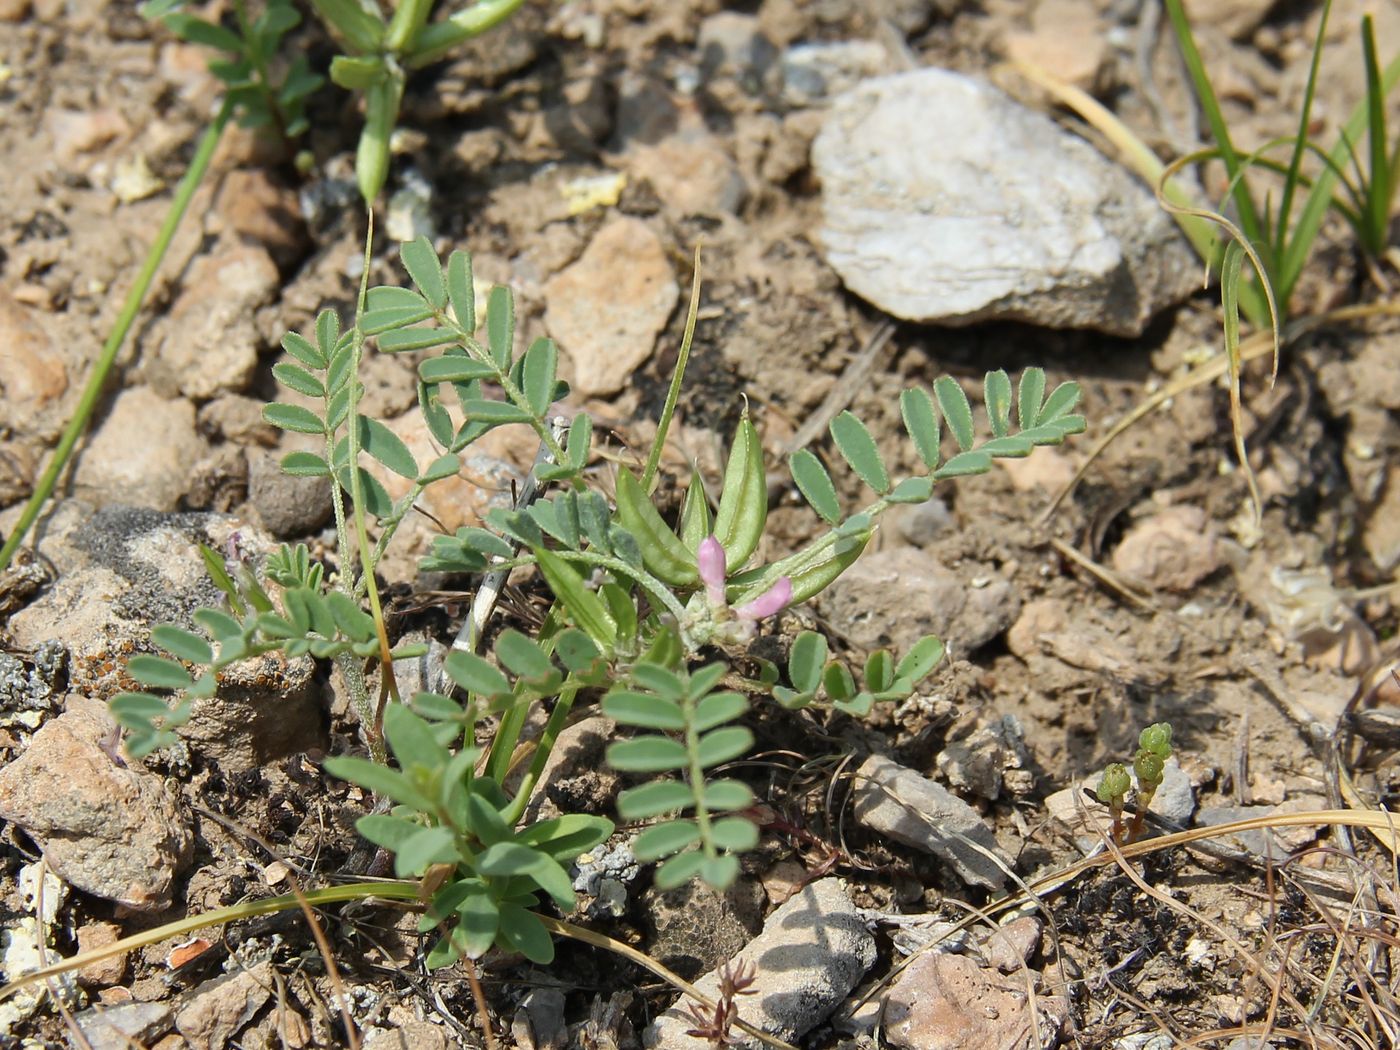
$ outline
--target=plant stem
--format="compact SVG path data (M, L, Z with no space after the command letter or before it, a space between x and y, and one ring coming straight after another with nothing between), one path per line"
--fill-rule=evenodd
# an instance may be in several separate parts
M363 500L363 484L359 465L358 376L365 338L360 323L366 304L374 231L373 209L367 207L367 228L363 268L356 310L348 406L347 457L352 499L352 516L356 531L356 550L380 646L381 678L378 703L372 719L367 726L367 738L374 742L382 737L382 715L385 703L390 699L399 703L398 689L393 674L393 661L374 575L374 564L370 555L372 549L368 539Z
M44 507L104 392L107 378L193 196L204 178L223 132L233 112L233 103L226 97L213 121L205 131L189 168L178 185L163 223L129 292L112 330L90 372L86 386L45 470L40 478L15 527L0 549L0 571L7 567Z
M694 270L692 291L683 338L668 392L658 424L657 433L640 481L643 492L649 493L657 472L661 455L679 396L688 362L698 311L702 275L701 264L701 247L697 244L694 254Z

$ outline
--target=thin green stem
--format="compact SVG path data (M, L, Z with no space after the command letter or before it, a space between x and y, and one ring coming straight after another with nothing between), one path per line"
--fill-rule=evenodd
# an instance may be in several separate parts
M169 209L110 334L93 366L79 401L18 522L0 550L0 571L7 567L42 511L103 395L108 376L192 198L202 181L233 110L233 103L226 97L211 124L205 131L189 168L177 187Z
M700 743L701 733L696 729L694 721L697 698L689 694L689 688L683 702L685 717L685 743L688 765L688 777L694 803L694 819L699 830L702 847L707 859L712 860L719 856L713 840L710 816L705 800L705 768L700 755Z
M578 682L570 678L561 690L542 734L538 742L529 768L516 794L502 816L508 826L514 826L521 818L560 732L564 728L579 688Z
M358 416L359 372L365 338L360 322L366 307L369 274L372 263L374 224L372 208L367 208L367 229L361 282L356 308L355 326L352 336L352 360L348 401L347 461L351 484L352 512L356 533L356 549L380 646L381 680L379 700L374 717L367 729L366 737L373 741L381 736L380 722L384 705L387 699L399 702L398 691L392 668L392 657L370 554L373 549L369 543L364 509L363 483L359 465L359 433Z
M658 429L640 481L643 492L649 493L659 467L659 463L678 400L687 366L698 312L702 276L701 263L701 248L697 244L694 254L693 282L685 329L676 364L661 415L658 421Z
M507 19L523 4L524 0L478 0L480 1L445 20L424 27L413 42L415 51L405 57L405 63L409 69L416 69L432 63L460 44L489 30Z

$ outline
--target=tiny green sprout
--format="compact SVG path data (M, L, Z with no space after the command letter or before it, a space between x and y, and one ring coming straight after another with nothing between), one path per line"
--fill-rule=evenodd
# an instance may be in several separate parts
M1097 796L1100 801L1121 811L1123 800L1131 785L1131 780L1123 763L1111 763L1105 770L1101 777L1097 792Z
M1120 839L1122 830L1121 821L1125 797L1131 786L1131 779L1123 763L1111 763L1103 772L1096 792L1098 800L1111 808L1113 823L1111 834L1116 842Z
M1159 756L1164 760L1171 755L1171 749L1172 729L1170 723L1154 723L1142 731L1139 737L1139 746L1144 750Z

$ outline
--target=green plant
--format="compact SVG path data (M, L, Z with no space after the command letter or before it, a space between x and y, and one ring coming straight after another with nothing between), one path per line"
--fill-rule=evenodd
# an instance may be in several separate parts
M617 807L627 821L661 819L640 833L634 847L639 859L663 860L656 883L668 888L697 876L718 889L730 884L757 836L749 787L720 773L752 747L752 732L739 722L757 694L794 709L820 702L859 718L876 702L906 698L943 656L939 640L924 638L903 658L874 652L858 678L810 631L799 636L787 661L788 684L775 665L759 660L756 680L737 677L729 666L762 621L828 587L859 556L888 507L925 500L942 479L986 472L997 456L1022 456L1083 429L1072 382L1046 394L1044 372L1028 369L1015 392L1005 372L988 373L984 386L991 439L978 444L971 406L960 385L947 377L901 397L902 417L924 469L914 477L893 481L866 426L847 411L830 424L834 446L876 497L856 514L844 514L831 477L811 452L792 457L794 481L829 529L804 549L769 566L749 566L767 522L766 470L757 431L747 415L740 419L714 514L697 479L674 530L648 496L648 473L618 472L616 510L590 484L592 423L579 413L561 439L549 411L569 390L557 377L558 350L544 338L517 352L510 290L493 287L478 319L470 256L458 250L442 261L423 238L399 249L413 287L362 287L353 328L343 332L334 312L322 312L310 337L289 332L275 377L316 407L290 401L268 404L264 416L279 427L321 437L320 451L289 453L284 470L325 479L332 492L343 564L331 578L299 548L282 548L257 577L235 551L205 557L231 608L195 614L206 637L181 628L159 628L152 639L170 655L134 658L130 673L151 688L175 691L173 702L155 692L126 693L112 702L135 755L170 741L192 698L216 693L218 669L241 657L267 651L337 660L360 711L372 759L333 757L326 768L398 805L360 819L362 835L396 854L397 873L422 881L427 927L445 927L429 961L438 966L498 944L546 961L553 949L535 910L541 891L563 908L574 900L562 864L612 832L609 820L579 815L518 827L550 751L579 697L598 698L602 712L639 732L609 747L608 762L625 773L655 778L625 790ZM534 638L508 627L497 634L490 654L453 650L444 663L452 689L397 698L389 671L394 660L422 650L390 647L373 584L373 569L423 488L456 473L465 450L489 430L507 424L530 427L542 448L534 474L556 492L436 540L424 570L475 573L534 567L555 602ZM420 465L392 430L359 412L358 363L369 339L383 352L436 350L418 363L420 412L442 455ZM527 765L521 759L523 734L532 709L552 705ZM387 469L409 481L408 493L394 501L377 474ZM380 659L379 703L370 700L365 660ZM960 451L943 459L941 419ZM365 516L377 518L380 538L369 544ZM376 731L381 711L387 750Z
M232 0L232 28L184 12L188 0L146 0L140 10L145 17L160 21L182 39L207 46L222 54L208 68L226 87L217 114L206 129L110 333L92 367L78 403L13 530L0 547L0 571L7 567L42 511L103 396L112 367L188 207L208 169L227 124L235 117L246 127L267 128L291 139L308 129L305 108L308 97L324 83L324 78L310 70L303 55L284 63L278 56L284 37L302 19L291 0L265 0L260 14L251 17L246 0ZM331 31L343 38L354 53L332 60L332 79L341 86L366 95L366 120L357 151L357 179L366 204L372 206L387 176L392 138L407 70L421 67L441 58L454 47L502 23L524 0L483 0L434 23L429 21L434 0L403 0L387 24L376 6L356 0L319 0L313 4Z
M1111 836L1116 843L1130 843L1140 836L1152 800L1163 779L1165 764L1172 754L1172 729L1170 723L1153 723L1139 734L1139 747L1134 757L1133 768L1138 784L1136 811L1132 822L1125 832L1121 824L1126 796L1133 782L1122 763L1113 763L1106 767L1096 791L1097 799L1110 807L1113 820Z
M1376 259L1387 249L1396 166L1400 159L1400 139L1393 145L1386 141L1386 99L1400 74L1400 55L1381 71L1370 16L1363 19L1362 48L1368 91L1341 130L1337 143L1326 151L1310 137L1315 92L1332 0L1323 3L1295 136L1277 139L1247 154L1236 145L1199 52L1181 0L1166 0L1166 9L1198 101L1210 127L1215 146L1184 158L1171 167L1217 159L1224 163L1229 182L1227 194L1239 226L1240 239L1251 248L1257 280L1230 279L1220 247L1206 258L1229 284L1239 283L1238 298L1247 318L1258 327L1269 323L1272 310L1267 289L1271 289L1280 314L1287 315L1292 294L1308 260L1327 210L1335 209L1351 224L1364 251ZM1283 176L1277 197L1270 191L1261 193L1256 176L1260 171ZM1364 132L1369 138L1369 170L1363 168L1358 144ZM1304 172L1304 158L1311 155L1321 161L1321 169L1311 174ZM1267 156L1280 148L1288 149L1286 163L1276 163ZM1347 167L1353 168L1355 179L1347 178ZM1339 181L1347 196L1336 193Z
M339 86L365 95L365 123L357 149L356 175L363 198L368 205L377 198L387 176L390 154L390 139L396 123L408 71L433 63L462 43L500 24L517 10L524 0L480 0L437 22L430 21L435 0L400 0L387 20L378 5L357 0L312 0L312 6L348 51L332 59L330 77Z

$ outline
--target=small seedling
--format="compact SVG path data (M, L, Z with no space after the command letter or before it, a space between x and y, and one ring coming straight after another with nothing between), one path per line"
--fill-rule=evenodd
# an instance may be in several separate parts
M1138 790L1134 817L1125 834L1122 824L1122 815L1126 796L1131 788L1132 781L1125 766L1120 763L1109 764L1102 775L1096 793L1098 800L1110 808L1113 819L1111 835L1115 842L1125 843L1134 841L1140 836L1150 804L1163 779L1165 764L1172 753L1171 743L1172 731L1170 723L1154 723L1139 734L1139 747L1133 759L1133 770L1138 780Z
M750 963L734 964L732 960L719 968L718 975L720 986L714 1009L705 1009L693 1002L687 1003L687 1013L695 1026L685 1032L692 1037L707 1040L712 1048L739 1045L741 1041L730 1032L738 1017L735 1001L736 996L755 994L756 967Z

